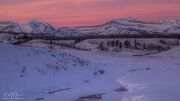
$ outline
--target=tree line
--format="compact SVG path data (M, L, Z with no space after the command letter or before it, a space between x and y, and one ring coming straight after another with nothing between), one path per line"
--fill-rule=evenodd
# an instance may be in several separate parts
M111 48L116 48L120 49L125 48L137 49L141 49L146 50L144 49L151 50L158 50L159 52L162 51L170 49L170 47L171 45L167 42L164 40L162 39L158 41L160 42L156 44L148 43L143 43L140 41L139 41L136 39L129 41L131 40L127 40L121 41L123 40L119 41L121 40L116 40L110 39L112 40L105 41L101 41L97 48L98 48L98 49L103 51L104 50L108 50L108 48L113 47ZM178 38L177 41L172 45L176 46L180 44Z

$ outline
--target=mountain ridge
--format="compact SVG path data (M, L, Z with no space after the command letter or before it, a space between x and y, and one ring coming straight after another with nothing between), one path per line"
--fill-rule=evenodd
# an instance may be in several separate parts
M134 18L128 17L130 18L120 18L112 20L109 21L103 24L98 25L94 26L81 26L73 28L69 27L56 28L52 25L46 22L39 20L32 20L25 24L21 24L21 25L15 22L0 22L0 31L3 32L13 32L26 33L30 33L37 34L44 33L52 35L63 36L68 36L87 35L100 35L119 34L173 34L179 34L180 32L180 20L161 20L157 21L149 22L138 20Z

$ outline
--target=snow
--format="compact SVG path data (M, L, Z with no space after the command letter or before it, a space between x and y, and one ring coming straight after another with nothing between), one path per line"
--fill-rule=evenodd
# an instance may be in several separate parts
M137 20L133 18L122 18L118 19L115 19L108 22L104 24L97 26L80 27L74 28L59 28L59 30L57 33L65 35L72 35L76 36L81 35L101 35L118 34L179 34L180 31L179 27L180 25L179 20L165 20L150 22L148 22Z
M32 20L27 23L21 25L17 23L13 22L0 22L0 31L4 31L5 32L9 31L14 32L21 32L39 34L44 33L52 35L63 36L70 36L89 35L100 35L119 34L179 34L180 30L180 20L165 20L150 22L142 21L132 18L118 18L120 19L115 19L108 22L104 24L95 26L88 26L72 28L62 28L56 29L50 24L44 21L36 20Z
M43 21L37 20L32 20L25 24L22 24L22 25L15 22L0 22L0 31L5 32L15 32L19 33L22 32L29 33L33 33L37 34L44 33L52 34L56 32L55 28L51 25Z
M180 46L176 46L178 47L175 47L172 49L168 51L165 51L151 56L156 56L163 57L167 58L168 57L174 58L179 57L180 53L179 55L180 50Z
M30 47L35 47L39 48L37 47L42 48L58 48L56 49L62 48L60 49L64 48L60 45L62 44L71 45L76 41L72 40L59 40L55 41L55 40L52 41L53 45L49 43L51 42L48 40L35 39L30 41L29 41L23 44L23 46Z
M127 85L131 87L131 91L122 98L123 100L121 101L176 101L180 99L179 95L180 91L179 84L180 86L180 83L177 77L179 74L180 70L152 70L154 71L147 72L139 71L141 72L130 73L126 76L123 79L126 81Z
M21 26L22 31L28 33L36 33L34 34L44 33L53 34L55 32L55 28L51 25L43 21L37 20L33 20L28 23Z
M57 86L63 88L63 86L68 87L69 83L68 84L68 80L72 81L72 79L77 80L76 78L79 80L83 79L82 75L90 75L91 72L92 71L85 67L89 66L88 65L88 61L83 60L79 58L63 52L54 51L52 50L44 49L38 48L40 49L27 48L9 45L3 44L1 44L0 47L1 52L0 53L0 57L4 57L0 59L1 75L0 80L5 82L1 82L0 89L2 95L4 91L5 92L8 92L15 91L19 93L23 93L27 98L33 95L35 96L39 93L43 92L45 90L49 91L48 90ZM84 72L83 74L81 74L81 71L85 71ZM67 77L67 80L62 78ZM71 74L76 74L76 76L75 75ZM53 82L51 83L48 82Z
M88 39L75 44L75 40L59 40L50 42L50 40L45 40L35 39L21 44L21 46L9 45L18 41L13 34L1 33L0 36L0 82L0 100L7 100L2 98L8 93L15 92L21 95L22 101L30 101L39 99L43 101L78 101L78 98L96 94L101 95L102 99L99 101L180 101L180 79L177 78L180 76L180 46L177 46L177 39L162 39L158 38L140 39L135 40L139 43L149 45L149 44L162 45L161 40L165 40L170 49L162 52L151 50L141 50L130 48L123 48L115 51L115 47L110 47L108 51L101 51L97 49L98 45L102 42L106 42L111 39ZM61 36L76 35L96 35L119 34L147 34L157 33L161 34L168 33L179 33L180 29L180 25L179 20L152 22L145 22L130 18L124 19L116 19L102 25L98 26L71 28L62 28L57 30L51 25L43 21L33 20L26 24L22 25L12 22L0 22L0 31L8 31L34 33L44 33L56 35L60 34ZM82 51L60 45L65 44L71 46L75 45L76 48L89 49L91 51ZM135 39L128 39L125 38L121 39L113 39L114 40L118 40L123 43L125 40L129 40L134 45ZM157 53L150 55L145 55L148 53Z
M8 31L13 32L21 32L21 29L19 24L14 22L9 22L11 21L7 22L0 22L0 31L4 31L4 32Z
M17 41L18 40L14 39L15 35L6 33L1 33L0 36L0 43L12 43Z
M88 51L83 51L72 49L59 49L61 48L53 49L49 49L45 46L42 48L37 48L45 44L44 40L33 40L25 45L34 45L38 46L35 48L32 46L26 47L4 44L0 44L0 81L4 81L0 83L0 97L1 99L4 92L10 92L15 91L23 95L22 101L31 101L39 98L43 98L42 101L76 101L80 97L96 94L102 94L102 101L176 101L180 100L179 94L180 92L180 81L178 78L180 75L180 65L179 63L180 59L179 46L175 47L170 50L160 53L147 56L143 56L139 57L130 55L129 56L110 52L103 52L98 50ZM93 40L88 40L78 45L88 44L92 42L97 43ZM121 91L119 92L115 90L122 87L127 88L128 91ZM157 43L160 39L156 39L157 41L149 39L148 43ZM167 39L171 42L175 42L171 39ZM87 46L92 48L95 46ZM142 41L145 39L141 39Z

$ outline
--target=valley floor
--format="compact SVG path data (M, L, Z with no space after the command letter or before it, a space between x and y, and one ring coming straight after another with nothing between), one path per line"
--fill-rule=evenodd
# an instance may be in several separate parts
M180 77L180 52L179 54L180 46L176 47L168 51L148 56L123 56L120 54L114 54L110 52L92 51L81 51L72 49L54 50L45 49L39 48L29 48L18 46L8 45L4 44L0 44L0 71L1 75L0 80L0 94L1 100L5 101L8 100L2 98L10 98L6 96L5 97L5 93L15 92L21 95L22 99L18 100L27 101L180 101L180 79L177 77ZM14 99L9 99L11 101Z

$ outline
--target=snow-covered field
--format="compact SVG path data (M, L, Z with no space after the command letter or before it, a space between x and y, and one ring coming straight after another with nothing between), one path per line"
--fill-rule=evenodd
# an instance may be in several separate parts
M90 51L83 51L72 49L51 49L28 47L16 46L4 44L0 44L0 82L0 100L6 101L9 98L21 98L17 100L26 101L180 101L180 79L177 78L180 76L180 52L179 54L180 47L178 46L167 51L147 56L129 56L120 54L116 54L111 52L103 52L98 50ZM13 101L15 99L9 99L9 101ZM15 96L10 95L12 92ZM8 93L10 96L7 96Z
M18 40L14 39L14 36L16 36L12 34L2 33L0 35L0 43L10 43Z
M63 48L62 44L69 45L70 45L74 44L74 40L67 40L53 41L51 42L50 40L46 40L36 39L37 40L32 40L27 42L22 45L23 46L30 47L45 48L57 48L57 49L61 48L62 49Z

